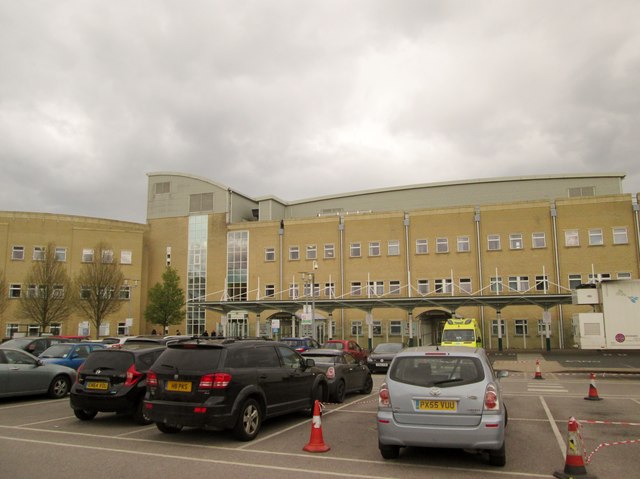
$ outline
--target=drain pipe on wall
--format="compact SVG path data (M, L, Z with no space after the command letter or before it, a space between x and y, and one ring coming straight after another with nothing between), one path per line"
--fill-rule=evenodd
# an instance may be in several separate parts
M484 288L483 283L483 268L481 252L480 223L480 208L476 205L475 210L474 217L476 236L477 264L480 294L483 295ZM483 304L480 308L481 330L484 339L488 337L485 330L485 309ZM483 338L482 346L485 347L485 343Z
M552 226L554 250L555 272L558 285L560 284L559 255L557 224L557 211L555 202L551 202L551 208L550 212L552 219ZM558 304L559 320L559 348L564 350L563 306ZM557 286L558 291L559 293L559 286Z

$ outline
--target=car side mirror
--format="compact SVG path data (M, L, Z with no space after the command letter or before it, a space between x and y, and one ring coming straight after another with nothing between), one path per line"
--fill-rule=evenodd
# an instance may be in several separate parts
M304 361L304 367L307 368L314 367L315 365L315 360L311 358L305 358Z
M496 371L496 376L499 378L503 378L508 377L509 374L507 370L500 370Z
M36 367L38 367L43 366L45 364L41 359L37 358L36 359L35 363Z

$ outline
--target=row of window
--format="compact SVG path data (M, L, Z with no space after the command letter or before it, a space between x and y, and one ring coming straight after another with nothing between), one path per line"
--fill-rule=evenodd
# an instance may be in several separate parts
M43 331L40 325L36 324L28 324L25 331L25 326L17 323L6 323L5 337L11 338L20 333L26 333L27 336L39 336L44 333L57 336L62 334L62 325L59 323L54 323L49 326L47 331ZM130 328L126 322L117 322L116 335L123 336L130 334L129 330ZM111 336L111 331L110 323L101 323L99 336ZM78 335L83 336L90 336L90 326L86 323L78 327Z
M13 245L11 259L17 261L24 261L26 250L24 246ZM43 261L45 257L46 247L42 246L33 246L32 257L32 261ZM94 263L95 255L94 249L88 248L82 250L82 263ZM57 261L63 262L67 261L67 247L55 247L55 257ZM132 250L120 250L120 264L132 264ZM104 263L113 263L115 259L114 251L110 250L103 250L101 253L101 261Z
M550 283L547 275L536 275L532 278L527 275L515 275L506 277L499 276L491 277L489 283L489 291L493 293L514 292L546 292L550 290ZM439 278L434 280L424 279L417 279L413 292L420 295L437 294L474 294L471 278L459 278L455 292L453 278ZM380 281L375 280L366 282L354 281L350 283L349 295L354 296L365 296L370 297L383 296L387 294L400 296L405 289L400 280ZM296 299L300 297L300 289L302 285L302 297L318 297L322 295L328 298L336 298L336 287L334 282L325 282L323 287L318 283L303 282L305 283L290 283L288 289L288 295L290 299ZM574 289L585 282L585 277L581 274L568 274L568 289ZM597 281L612 279L612 275L608 273L589 273L586 278L589 283ZM264 288L264 298L275 298L277 293L275 284L267 284ZM631 272L618 272L615 279L631 279ZM403 295L408 295L406 290Z
M592 228L587 230L589 246L600 246L605 244L604 237L604 232L602 228ZM616 245L623 244L628 244L628 232L626 227L613 227L612 232L612 244ZM524 233L510 233L508 239L509 250L519 250L524 249ZM576 229L564 231L565 246L570 247L580 246L580 232ZM546 232L533 232L531 236L531 249L547 248ZM488 234L487 239L487 251L502 251L502 238L500 234ZM456 251L462 253L471 251L471 238L464 235L456 237ZM436 237L435 242L435 253L450 253L449 238L445 237ZM382 256L383 246L380 241L369 241L368 246L368 257ZM386 246L387 256L400 256L400 240L388 240ZM423 238L415 240L415 254L429 254L429 240ZM326 242L323 246L323 259L334 259L336 254L335 244ZM361 242L352 242L349 246L349 257L361 257L363 247ZM312 260L318 259L318 246L314 244L305 246L305 259ZM291 245L288 252L289 260L294 261L301 259L301 250L299 245ZM265 250L265 261L271 262L276 260L276 249L268 246Z
M47 297L47 287L44 285L29 284L25 289L25 294L29 297ZM14 299L22 298L23 293L23 285L19 283L11 283L8 290L9 298ZM129 300L131 297L131 285L123 285L118 292L118 299L125 300ZM52 296L54 298L62 298L66 295L63 286L54 284ZM82 299L86 299L90 297L90 292L89 288L82 287L80 291L80 296ZM107 297L112 297L115 291L112 288L104 293Z

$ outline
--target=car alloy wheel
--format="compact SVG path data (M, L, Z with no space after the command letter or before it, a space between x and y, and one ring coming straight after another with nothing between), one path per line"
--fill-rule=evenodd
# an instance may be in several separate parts
M250 441L256 437L260 429L262 421L262 413L259 405L257 401L253 399L247 399L244 403L240 411L234 430L234 434L237 439L244 441Z
M74 415L79 419L84 421L91 420L97 415L97 411L92 410L80 409L74 409Z
M57 399L64 398L68 394L70 386L70 382L68 378L64 376L56 376L51 383L49 389L48 393L49 397Z

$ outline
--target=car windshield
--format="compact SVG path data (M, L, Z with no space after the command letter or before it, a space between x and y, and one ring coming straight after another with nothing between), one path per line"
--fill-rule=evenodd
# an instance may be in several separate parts
M423 356L397 356L390 372L390 378L396 381L420 386L429 387L437 386L442 387L473 383L484 379L484 371L478 358L467 356L439 356L427 357Z
M46 358L66 358L70 352L73 346L70 344L57 344L50 347L43 352L39 357Z
M377 345L373 351L373 353L396 353L403 349L403 345L399 343L384 343Z
M304 340L295 340L290 339L282 341L286 344L292 347L297 347L300 345L304 346Z
M442 341L475 341L474 333L474 329L467 329L451 330L452 329L443 331Z
M325 343L323 346L323 348L339 350L343 350L345 348L344 347L343 343L339 342L334 342L336 343Z

